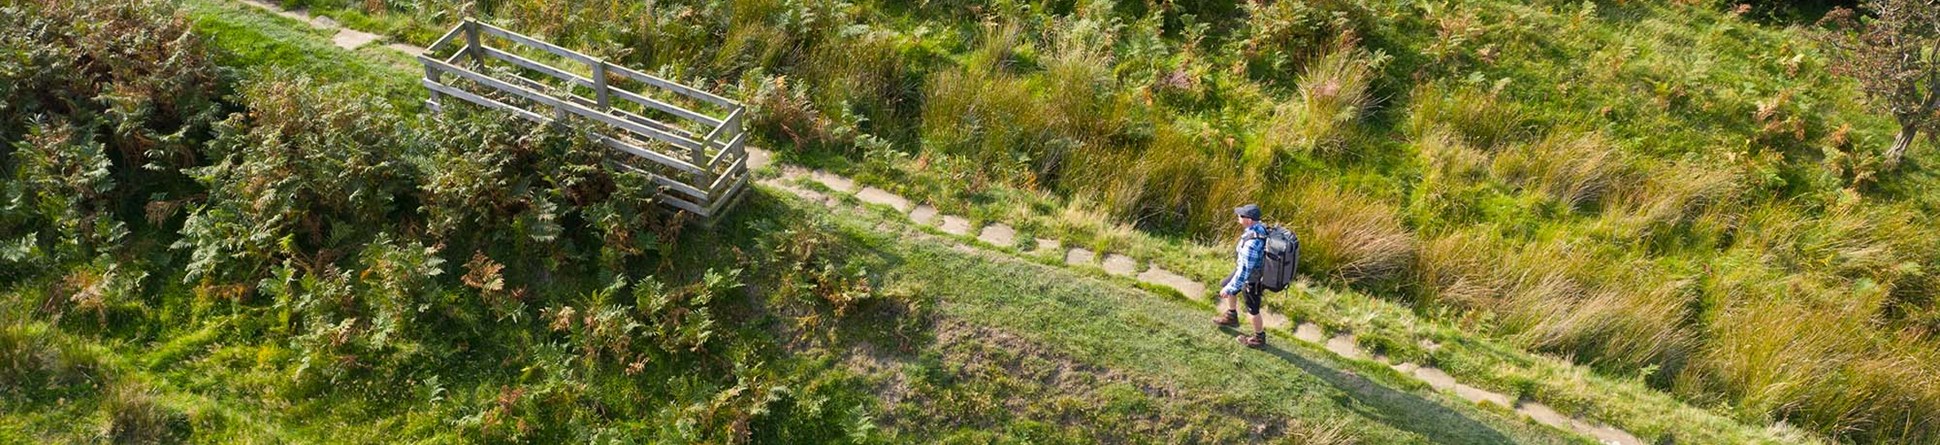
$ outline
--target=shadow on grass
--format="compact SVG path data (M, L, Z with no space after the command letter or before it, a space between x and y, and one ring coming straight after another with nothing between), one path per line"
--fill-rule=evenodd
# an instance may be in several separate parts
M1421 435L1436 443L1463 444L1502 444L1519 442L1488 424L1443 405L1410 393L1389 388L1359 375L1332 368L1270 342L1261 350L1297 367L1303 371L1344 392L1356 403L1342 403L1347 407L1386 424Z

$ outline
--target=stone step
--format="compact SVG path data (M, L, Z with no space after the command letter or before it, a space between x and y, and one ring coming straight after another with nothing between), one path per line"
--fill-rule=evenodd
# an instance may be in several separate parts
M1095 263L1095 253L1087 249L1081 248L1071 248L1065 256L1065 263L1072 265L1089 265Z
M1363 359L1367 358L1366 354L1360 350L1356 342L1354 334L1348 333L1341 333L1327 340L1325 344L1326 349L1338 355L1349 358L1356 359Z
M818 182L835 191L847 193L853 193L856 189L856 183L849 178L819 170L815 170L808 173L811 180Z
M1057 239L1035 238L1035 252L1050 252L1059 250L1061 246L1061 242Z
M901 213L905 213L911 211L911 204L906 198L875 187L864 187L856 194L857 198L867 203L882 205L890 207Z
M1102 265L1106 272L1114 275L1125 276L1132 276L1136 271L1136 260L1130 257L1123 255L1114 253L1105 255Z
M1136 277L1139 281L1172 288L1185 296L1189 299L1202 300L1206 298L1206 290L1204 286L1196 281L1184 276L1159 267L1155 265Z
M964 236L969 235L971 228L968 220L962 217L946 214L942 216L942 221L939 227L942 231L955 235Z
M380 38L378 35L355 30L347 28L341 28L332 40L335 45L346 50L355 50Z
M1502 407L1507 408L1514 406L1512 401L1507 395L1490 391L1464 384L1458 383L1454 387L1454 391L1456 395L1462 398L1478 404L1486 402Z
M979 240L995 246L1007 247L1014 246L1016 242L1015 238L1016 234L1015 230L1011 227L1002 223L998 223L985 226L979 236Z
M1318 325L1311 323L1300 323L1296 328L1294 334L1295 338L1311 343L1321 344L1325 339L1325 335L1322 329Z
M928 205L916 205L910 214L910 218L916 223L926 225L934 225L936 219L939 214L936 208Z

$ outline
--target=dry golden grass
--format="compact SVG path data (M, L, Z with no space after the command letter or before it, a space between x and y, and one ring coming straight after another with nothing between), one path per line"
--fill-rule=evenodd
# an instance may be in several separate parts
M1506 241L1491 235L1466 230L1433 240L1422 247L1416 272L1429 304L1451 305L1494 313L1506 335L1529 347L1576 357L1580 362L1630 369L1681 363L1695 346L1695 339L1682 325L1691 295L1684 280L1667 280L1643 263L1628 264L1564 239L1513 247Z
M1747 188L1743 173L1732 167L1696 161L1679 161L1643 169L1640 180L1609 190L1601 223L1612 229L1622 238L1646 238L1681 225L1690 225L1693 231L1710 238L1736 227L1739 223Z
M1600 135L1592 133L1556 132L1534 143L1516 145L1502 150L1494 159L1491 167L1495 175L1509 183L1540 191L1567 208L1580 210L1597 205L1606 193L1613 187L1626 182L1633 176L1623 154Z
M1416 242L1413 233L1403 227L1393 204L1327 183L1302 178L1291 180L1292 184L1272 184L1268 187L1274 191L1263 200L1268 219L1281 218L1300 237L1302 250L1301 267L1310 275L1325 276L1351 283L1372 283L1401 278L1415 262Z

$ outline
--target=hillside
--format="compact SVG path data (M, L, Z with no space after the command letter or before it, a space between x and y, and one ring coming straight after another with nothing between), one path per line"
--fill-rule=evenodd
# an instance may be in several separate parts
M190 0L179 5L33 2L7 5L6 107L0 281L0 441L552 442L633 439L657 442L1020 442L1571 443L1588 441L1933 443L1940 440L1940 314L1928 270L1939 265L1930 141L1895 171L1872 160L1892 135L1891 120L1867 113L1853 84L1828 73L1805 11L1712 4L1061 2L683 2L599 5L291 2L286 5L395 42L333 47L334 30L223 0ZM410 47L427 43L469 15L744 100L776 162L728 220L706 226L654 206L649 183L602 169L598 149L563 126L532 126L473 109L424 115ZM1302 235L1307 283L1269 301L1274 348L1248 352L1208 326L1205 288L1229 269L1230 207L1256 201ZM843 176L921 207L857 193Z

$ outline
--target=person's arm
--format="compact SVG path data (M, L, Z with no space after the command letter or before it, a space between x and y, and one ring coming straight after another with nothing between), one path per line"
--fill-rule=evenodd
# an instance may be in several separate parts
M1254 238L1244 241L1245 245L1244 249L1245 255L1241 258L1240 265L1226 287L1222 291L1222 295L1232 295L1238 293L1260 265L1263 253L1264 238Z

